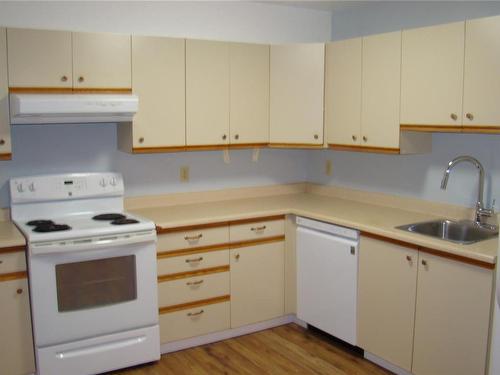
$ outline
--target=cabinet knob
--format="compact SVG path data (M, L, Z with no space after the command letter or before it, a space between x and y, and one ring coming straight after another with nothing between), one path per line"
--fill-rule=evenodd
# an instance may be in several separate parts
M67 82L68 81L68 77L65 75L64 74L61 78L62 83L63 82Z
M140 137L139 139L139 143L143 143L144 141L144 137Z
M352 135L352 140L355 141L357 140L357 136L356 135Z
M20 288L16 290L17 295L18 294L22 294L23 293L23 289L21 288Z
M222 137L223 140L226 140L227 139L227 135L225 133Z
M78 82L84 82L84 78L85 77L81 76L78 78Z
M238 260L240 259L240 255L238 252L235 256L235 259Z
M408 262L412 262L412 257L408 255L407 254L406 259Z
M453 113L451 113L450 116L451 119L455 121L458 119L458 118L457 114Z
M239 135L237 134L233 137L237 140L239 139Z
M467 113L466 116L466 118L472 121L474 118L473 114L471 113Z
M0 139L0 145L5 145L5 143L6 143L4 139Z
M318 133L317 135L316 133L314 136L314 140L315 138L317 140L319 137Z
M0 264L3 264L3 260L0 260Z
M422 260L421 263L423 266L428 266L428 262L426 260Z
M366 141L368 140L366 136L363 136L362 138L364 142L368 142Z

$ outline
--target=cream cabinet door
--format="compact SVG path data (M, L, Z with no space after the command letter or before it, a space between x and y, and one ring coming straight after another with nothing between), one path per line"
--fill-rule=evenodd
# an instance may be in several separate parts
M133 91L139 98L139 112L134 116L133 127L133 148L185 146L185 40L160 37L154 37L132 36L132 65Z
M448 24L403 31L402 36L401 108L401 124L410 125L461 126L464 53L464 21Z
M235 43L231 43L230 48L230 144L268 143L269 139L269 45Z
M232 328L267 320L284 315L284 242L273 243L233 249L230 252L231 294L231 324Z
M492 126L500 127L500 107L499 103L500 93L500 76L499 72L500 62L500 16L466 21L465 46L464 100L464 111L463 126L485 127Z
M224 145L229 143L229 78L230 74L229 61L229 43L222 42L195 40L186 40L186 140L188 146L205 145Z
M9 109L8 86L7 54L7 50L6 29L0 27L0 160L11 159L11 135L10 130Z
M131 80L131 36L106 33L81 33L77 32L72 34L73 42L73 78L74 88L79 89L97 88L116 89L126 89L132 87Z
M444 375L460 375L485 374L486 365L493 279L493 271L475 266L420 252L418 270L417 302L415 324L414 351L412 372L417 375L439 374Z
M358 283L358 345L367 351L380 357L397 366L411 372L413 348L413 337L417 275L418 251L386 242L362 236L360 245Z
M360 145L361 120L362 66L362 38L348 39L327 44L326 49L326 68L325 91L325 129L327 136L327 143L341 145Z
M0 310L0 360L2 373L14 375L22 375L34 373L35 369L33 347L31 323L29 300L28 287L27 279L20 279L0 282L0 300L2 306Z
M307 44L271 45L270 72L270 142L276 144L323 145L323 113L324 91L324 64L325 48L324 44Z
M401 45L401 31L376 35L363 38L362 59L361 138L361 145L380 148L399 149L400 119Z
M37 30L25 29L11 29L9 28L7 32L8 36L8 49L9 87L57 88L72 88L72 32L60 31Z

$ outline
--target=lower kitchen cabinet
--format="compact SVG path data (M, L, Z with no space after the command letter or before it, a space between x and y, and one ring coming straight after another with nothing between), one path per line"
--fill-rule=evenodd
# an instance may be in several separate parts
M393 243L362 236L360 247L358 303L358 342L360 347L393 364L417 375L459 375L484 374L486 367L493 281L493 270L461 261L430 254L429 250L404 247Z
M284 315L284 241L231 249L230 254L231 282L231 327L233 328L271 319Z
M493 271L488 269L420 252L419 257L413 362L413 373L417 375L439 374L444 375L461 375L484 374L486 367L488 344L488 338L493 280Z
M34 373L35 369L33 347L29 298L28 282L26 278L17 279L0 282L0 299L1 303L0 314L0 371L3 374L16 375L22 375Z
M376 355L401 368L411 372L413 345L413 340L415 305L415 298L417 283L417 271L418 251L386 242L362 236L360 244L359 259L358 294L358 345L369 352Z

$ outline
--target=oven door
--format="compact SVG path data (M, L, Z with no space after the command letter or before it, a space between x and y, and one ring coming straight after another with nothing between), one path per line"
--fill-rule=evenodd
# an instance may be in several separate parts
M29 244L29 266L31 299L35 344L39 348L66 342L150 326L158 324L158 320L155 231L121 235L105 238L92 238L67 241L63 243Z

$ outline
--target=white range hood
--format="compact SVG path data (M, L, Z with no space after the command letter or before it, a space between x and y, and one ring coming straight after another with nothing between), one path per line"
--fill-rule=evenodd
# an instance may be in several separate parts
M138 96L130 94L122 94L118 95L112 94L10 94L10 108L11 124L49 124L72 123L107 123L128 122L132 121L134 115L138 109Z

